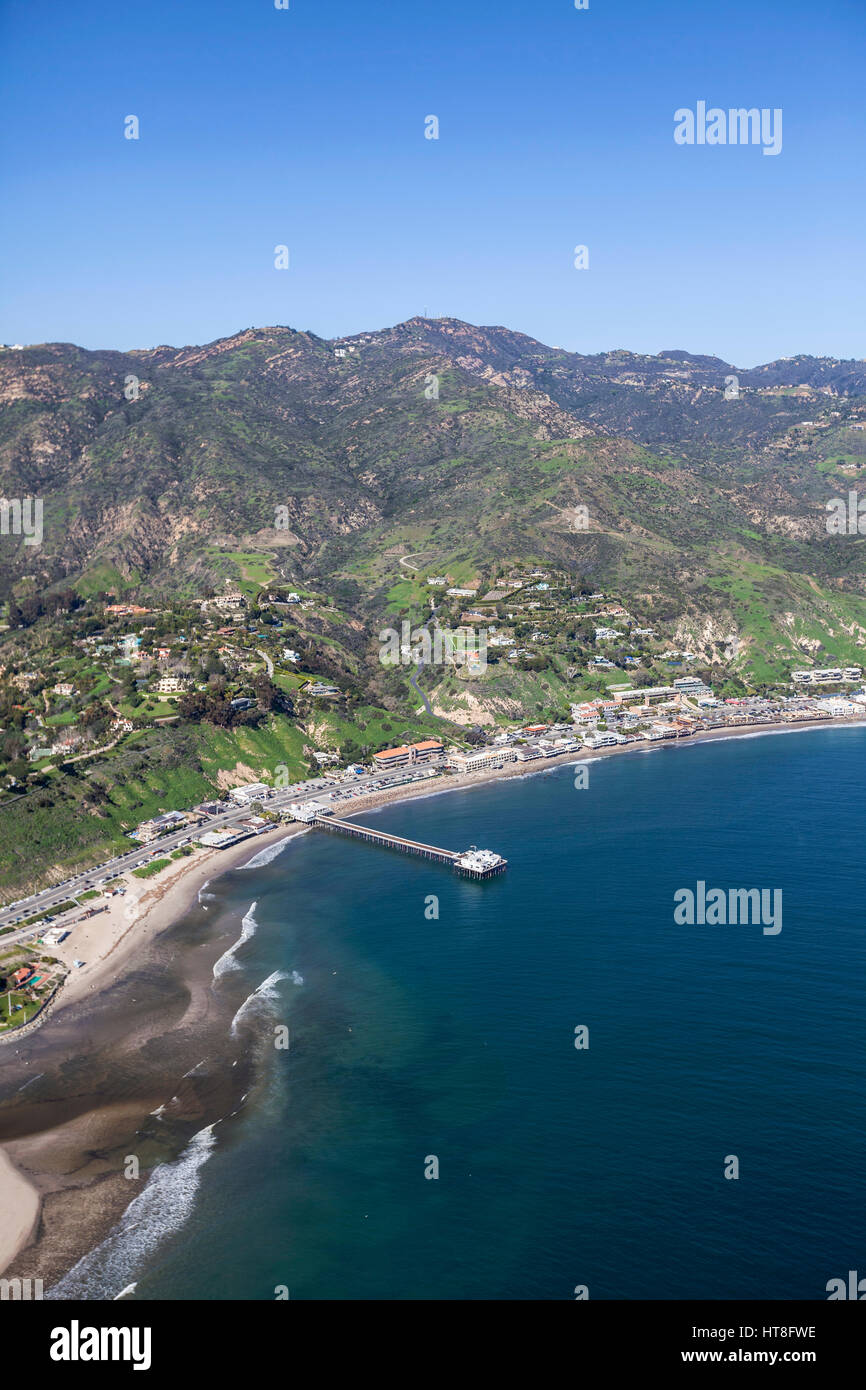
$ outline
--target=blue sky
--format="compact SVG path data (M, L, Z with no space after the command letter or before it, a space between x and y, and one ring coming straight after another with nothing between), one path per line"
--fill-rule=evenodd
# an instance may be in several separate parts
M5 213L0 230L0 341L73 341L92 348L202 343L252 325L281 323L331 336L384 327L424 311L510 327L575 351L689 349L747 366L797 352L864 358L866 188L865 3L856 0L726 0L592 0L584 12L568 0L442 0L431 6L399 0L295 0L282 12L269 0L77 0L71 5L4 0L0 12L0 159ZM776 158L753 146L677 146L673 112L701 101L721 107L783 108L783 149ZM140 140L125 140L122 123L132 113L140 119ZM589 270L573 268L575 245L589 246ZM290 247L290 269L273 268L278 243ZM439 140L424 139L425 116L440 119Z

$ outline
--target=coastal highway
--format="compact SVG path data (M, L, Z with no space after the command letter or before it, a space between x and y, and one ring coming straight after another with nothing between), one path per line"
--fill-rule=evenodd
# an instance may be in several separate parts
M81 873L59 885L28 897L0 910L0 928L11 926L18 920L47 911L99 885L103 880L117 876L149 862L155 848L159 857L183 844L195 840L201 833L235 825L250 817L249 807L232 807L224 813L213 816L197 827L184 826L163 836L146 846L136 846L128 852L100 865ZM362 774L345 783L339 783L323 778L278 790L264 801L268 810L279 810L290 803L314 800L336 787L360 789L374 782L385 788L391 780L398 780L406 772L396 772L391 779L385 774ZM38 923L1 937L3 944L8 945L44 930L45 923Z

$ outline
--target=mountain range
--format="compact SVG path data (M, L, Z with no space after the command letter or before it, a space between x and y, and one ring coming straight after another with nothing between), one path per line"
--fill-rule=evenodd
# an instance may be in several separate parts
M391 606L401 558L454 580L530 563L555 565L709 641L731 643L748 660L833 650L833 635L866 636L864 538L827 534L827 503L866 481L866 362L799 356L743 370L718 358L673 349L651 357L618 350L589 356L563 351L502 327L477 327L458 320L413 318L392 328L333 341L286 327L252 328L200 347L95 352L62 342L0 351L0 493L7 498L38 496L44 500L44 540L35 549L14 536L0 536L0 597L65 586L132 596L207 593L226 579L226 554L261 552L284 580L333 582L349 605L371 619Z

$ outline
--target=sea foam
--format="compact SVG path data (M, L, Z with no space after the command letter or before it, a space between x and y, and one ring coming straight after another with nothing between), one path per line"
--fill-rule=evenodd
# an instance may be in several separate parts
M256 854L250 861L239 867L239 871L263 867L273 861L286 847L292 837L287 835L284 839L266 847Z
M118 1225L101 1244L84 1256L45 1295L45 1299L62 1300L72 1299L107 1300L115 1298L114 1290L129 1291L133 1274L146 1259L151 1256L163 1239L184 1224L192 1212L200 1182L200 1170L212 1153L215 1143L213 1123L197 1133L177 1160L157 1166L151 1174L144 1189L131 1201Z
M242 930L240 935L230 948L216 961L213 967L213 978L218 979L229 970L240 968L235 956L240 947L255 934L258 924L254 916L257 903L254 901L242 919Z
M252 992L239 1008L232 1021L230 1032L232 1037L236 1037L239 1025L262 1005L275 1001L278 997L277 987L280 982L290 977L284 971L275 971Z

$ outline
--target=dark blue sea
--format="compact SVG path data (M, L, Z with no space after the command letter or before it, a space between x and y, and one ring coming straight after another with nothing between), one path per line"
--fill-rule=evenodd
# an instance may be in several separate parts
M827 1280L866 1267L866 1037L864 1033L866 728L838 728L652 749L593 762L587 788L576 789L571 767L391 806L358 819L446 848L491 847L509 858L507 874L485 883L465 882L443 867L311 830L264 863L228 874L208 886L216 925L228 948L244 933L214 985L248 998L233 1023L238 1047L268 1047L262 1079L238 1111L197 1137L179 1163L156 1174L141 1200L166 1227L139 1264L127 1257L119 1265L141 1299L233 1299L568 1300L584 1285L591 1299L825 1299ZM767 935L761 925L677 925L673 894L700 881L709 888L781 889L782 931Z

